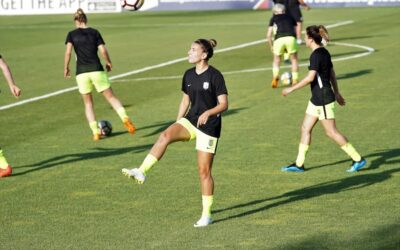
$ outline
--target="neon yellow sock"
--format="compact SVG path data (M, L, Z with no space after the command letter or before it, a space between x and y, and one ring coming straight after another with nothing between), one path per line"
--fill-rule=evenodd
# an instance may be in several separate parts
M3 154L3 152L0 148L0 168L2 169L6 169L9 164L8 163L6 159Z
M145 176L149 170L158 162L157 158L150 154L148 154L144 160L142 164L139 168L140 171L144 173Z
M299 82L298 81L299 76L298 72L292 72L292 77L293 81Z
M299 167L303 166L307 152L309 148L309 145L303 144L300 143L299 146L298 151L298 155L296 161L296 165Z
M99 129L96 121L91 122L89 124L90 128L92 131L93 135L98 134L100 134L100 129Z
M279 76L279 71L280 71L279 67L274 67L273 65L272 71L273 73L273 77L276 78Z
M351 157L353 161L359 161L361 160L361 156L360 155L352 145L352 144L348 142L348 143L344 145L341 147L343 151L344 151Z
M118 109L117 112L118 115L123 122L125 118L129 118L124 107L122 107Z
M202 195L202 204L203 206L202 217L206 216L210 218L211 216L211 209L213 202L213 195L209 196Z

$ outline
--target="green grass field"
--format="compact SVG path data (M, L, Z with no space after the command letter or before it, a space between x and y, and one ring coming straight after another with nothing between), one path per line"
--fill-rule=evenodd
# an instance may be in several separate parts
M317 24L332 25L351 20L355 22L329 29L332 41L370 47L376 51L366 57L350 58L365 52L364 49L334 44L328 47L334 59L346 58L334 63L342 93L348 104L336 110L338 127L369 162L364 170L354 174L345 173L351 161L339 147L325 136L320 125L316 126L306 163L307 172L300 174L281 173L280 167L295 160L300 134L300 127L310 93L308 86L285 98L280 95L281 89L270 88L272 55L265 43L219 53L209 62L224 73L229 91L230 110L224 115L222 135L213 171L216 187L213 211L214 225L197 230L192 226L202 211L194 143L177 143L170 146L164 158L151 172L145 185L141 186L121 175L121 167L138 167L161 131L175 120L181 96L180 87L182 73L192 65L182 62L117 79L112 87L132 116L138 128L137 134L132 137L125 131L116 114L100 95L95 95L97 118L112 121L115 135L94 143L85 119L80 95L74 91L0 111L0 144L14 169L13 176L0 180L0 249L400 249L400 129L399 41L400 35L400 8L348 8L344 9L314 9L304 13L305 25ZM218 50L263 39L271 13L267 11L244 11L204 12L136 13L89 15L89 24L102 32L114 66L111 76L185 57L192 41L200 37L215 38L219 43ZM75 86L75 79L63 80L64 43L67 32L73 29L72 15L54 15L50 16L0 17L0 52L12 68L17 83L23 90L21 101ZM2 77L0 106L15 103ZM299 53L300 63L307 64L310 51L302 45ZM300 69L300 77L306 76L307 66ZM257 69L252 72L239 71Z

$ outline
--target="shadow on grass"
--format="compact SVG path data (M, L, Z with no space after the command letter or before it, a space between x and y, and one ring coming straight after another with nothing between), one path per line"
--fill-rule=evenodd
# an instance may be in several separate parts
M278 196L261 199L256 200L213 211L213 215L231 210L243 208L247 210L247 211L242 212L219 219L215 220L214 223L216 223L232 219L244 217L276 207L299 201L310 199L329 194L335 194L341 192L354 190L362 188L385 181L393 177L393 173L400 172L400 168L394 168L382 172L358 175L353 174L349 177L342 179L335 180L288 192ZM383 164L391 164L398 163L400 160L389 160L399 156L400 149L390 150L382 151L369 155L369 157L377 156L378 158L371 162L371 167L376 168ZM280 200L275 202L267 204L261 207L253 208L256 205L275 200Z
M61 165L75 162L107 157L111 156L120 155L127 153L135 153L142 152L148 150L152 147L152 144L147 144L147 145L119 148L94 148L92 152L79 153L71 154L66 154L58 156L33 164L14 167L15 170L23 168L29 168L28 170L20 171L10 176L11 177L28 174L28 173L54 167Z
M364 156L367 160L367 166L364 168L359 171L366 171L373 170L378 168L382 165L396 164L400 163L400 152L400 148L396 149L386 150L378 150L373 153ZM347 162L349 163L349 167L350 169L351 160L347 159L327 164L317 166L308 168L307 171L308 171L324 167L336 165L341 164ZM377 158L375 159L374 159L369 162L368 159L370 158ZM399 159L395 159L395 158L399 158Z
M358 77L364 75L369 74L373 72L371 69L365 69L367 70L362 70L355 72L347 73L338 75L337 78L337 80L339 80L351 78Z
M332 40L332 42L343 41L354 40L361 39L365 39L375 37L373 36L351 36L353 37L348 37L336 38Z
M363 232L362 237L358 238L355 236L347 240L342 238L336 239L332 238L325 234L320 234L317 236L313 236L301 241L284 245L283 249L293 250L308 249L312 250L329 249L399 249L400 243L400 222L398 221L393 224L384 226L379 228L372 228L366 232Z
M156 128L157 129L143 136L146 137L152 136L162 132L175 122L175 120L168 120L170 121L162 122L144 127L139 128L138 130L143 130L152 128ZM244 108L229 109L228 111L224 112L222 116L224 117L237 114L238 113L243 110L248 109L247 107L242 107Z

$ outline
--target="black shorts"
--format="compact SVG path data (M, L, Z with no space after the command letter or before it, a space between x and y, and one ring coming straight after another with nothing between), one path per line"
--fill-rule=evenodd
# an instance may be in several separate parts
M298 7L293 7L288 9L288 14L291 15L296 22L303 22L302 14L300 8Z

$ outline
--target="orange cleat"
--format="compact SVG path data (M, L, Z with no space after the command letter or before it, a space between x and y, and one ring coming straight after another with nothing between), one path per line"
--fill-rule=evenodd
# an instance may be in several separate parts
M271 83L272 87L273 88L277 88L278 86L279 81L279 77L275 77L277 78L273 78Z
M93 141L99 141L101 139L101 135L99 134L94 134L93 137Z
M136 129L134 125L130 119L129 118L125 118L123 121L124 125L128 131L129 133L133 135L135 133Z
M8 165L6 169L4 169L0 168L0 178L2 177L6 177L11 175L12 171L12 169L10 165Z

